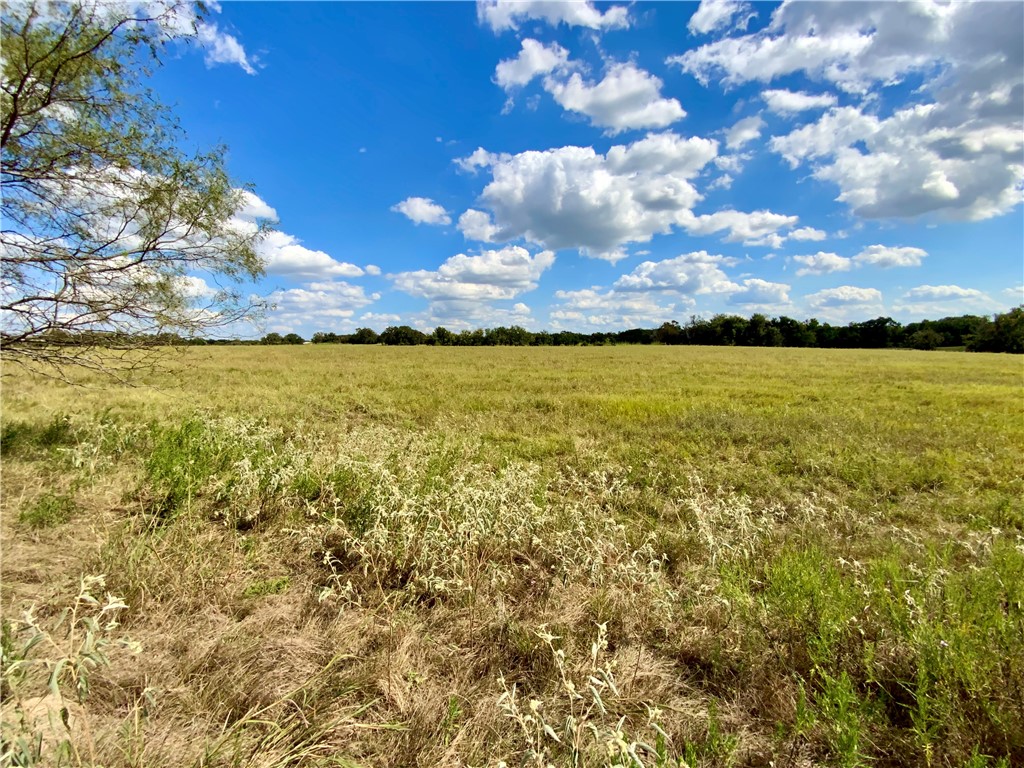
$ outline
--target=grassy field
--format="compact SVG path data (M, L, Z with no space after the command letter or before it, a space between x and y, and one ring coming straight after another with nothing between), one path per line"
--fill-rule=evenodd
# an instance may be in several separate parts
M1024 763L1024 366L1018 357L914 352L656 347L533 348L307 347L192 348L171 357L177 372L154 374L133 389L86 377L75 388L6 367L3 383L3 748L13 764L255 766L1009 766Z

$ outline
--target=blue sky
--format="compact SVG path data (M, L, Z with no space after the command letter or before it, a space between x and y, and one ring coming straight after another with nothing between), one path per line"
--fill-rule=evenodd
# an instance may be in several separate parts
M1004 310L1024 301L1022 186L1024 179L1024 3L861 2L768 4L726 0L700 3L226 3L215 9L202 46L173 48L151 83L198 147L224 143L231 175L254 186L253 209L277 215L277 231L262 246L269 273L253 290L275 304L262 331L339 332L398 324L457 329L517 324L535 330L615 330L722 312L813 317L841 323L888 315L903 321Z

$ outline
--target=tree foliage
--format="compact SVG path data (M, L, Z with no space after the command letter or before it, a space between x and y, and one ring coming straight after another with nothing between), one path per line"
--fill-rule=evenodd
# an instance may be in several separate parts
M2 141L3 222L0 240L3 285L0 300L4 358L62 366L71 363L115 371L144 359L123 350L134 350L170 333L192 338L251 315L259 307L238 290L239 284L262 274L256 247L268 222L255 216L254 195L233 185L224 167L223 148L189 155L181 149L183 135L169 110L139 83L140 76L159 64L160 49L173 37L182 37L182 19L195 18L190 7L150 4L158 13L131 15L128 4L5 3L2 12L2 80L0 130Z
M532 332L518 326L470 330L454 332L440 326L430 335L406 326L389 327L378 337L371 329L361 328L351 335L320 332L312 336L313 343L456 346L562 346L628 344L837 348L906 348L932 350L944 347L979 351L1024 353L1024 308L1018 307L991 320L983 316L967 315L912 323L905 326L888 317L834 326L814 319L803 321L783 316L774 319L758 313L748 318L736 315L719 314L709 318L691 317L686 326L672 320L655 329L635 328L618 332L579 333L565 330L553 333L546 331Z

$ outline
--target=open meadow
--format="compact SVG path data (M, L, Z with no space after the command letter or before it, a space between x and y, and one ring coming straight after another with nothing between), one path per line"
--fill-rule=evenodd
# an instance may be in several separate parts
M193 766L970 766L1024 766L1024 367L1019 356L898 351L681 347L475 348L308 345L299 347L193 347L169 354L170 372L154 373L128 388L85 374L75 387L6 365L2 381L3 759L14 765Z

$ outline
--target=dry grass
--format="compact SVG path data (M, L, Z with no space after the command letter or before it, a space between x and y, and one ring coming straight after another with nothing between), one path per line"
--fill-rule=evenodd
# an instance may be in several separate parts
M693 348L469 349L302 348L190 350L193 367L181 386L73 389L16 373L3 382L4 759L17 764L255 766L716 765L1010 765L1024 757L1024 526L1019 459L1023 436L1020 360L980 355ZM104 591L125 600L116 626L59 618L67 608L87 617L103 608L77 598L82 574L105 574ZM28 722L48 690L53 723ZM141 644L140 654L117 642L126 637ZM89 681L84 694L68 669Z

